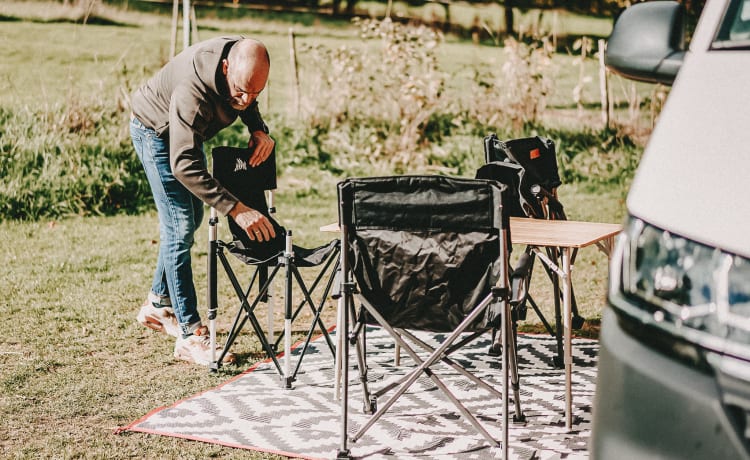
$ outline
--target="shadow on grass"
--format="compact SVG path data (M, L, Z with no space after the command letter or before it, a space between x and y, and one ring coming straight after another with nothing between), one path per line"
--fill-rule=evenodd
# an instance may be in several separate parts
M0 22L18 22L22 20L23 19L14 16L10 16L2 14L0 14Z
M45 24L63 24L67 23L74 24L82 24L106 26L127 27L138 27L137 25L120 22L107 18L94 15L86 17L85 15L77 18L63 18L63 17L48 19L35 18L31 19L27 18L22 18L15 16L0 14L0 22L20 22L22 21Z
M581 329L573 330L573 336L576 337L594 339L598 340L601 326L601 321L598 317L593 319L587 319ZM539 323L530 323L528 324L519 324L518 328L519 332L537 334L546 334L548 333L543 324Z

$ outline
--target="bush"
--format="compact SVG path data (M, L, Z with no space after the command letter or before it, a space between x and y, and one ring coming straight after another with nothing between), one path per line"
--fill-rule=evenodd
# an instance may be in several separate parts
M121 133L126 127L124 114L76 103L65 107L57 107L47 112L25 110L14 112L0 108L0 123L4 128L0 135L0 174L4 179L0 185L0 219L27 219L54 218L67 215L99 215L141 212L152 203L147 183L140 164L127 137Z
M546 107L547 101L554 88L554 78L556 70L552 60L553 49L548 40L542 39L528 43L521 42L509 37L504 43L503 52L506 59L501 63L493 63L489 67L475 69L471 88L462 108L468 119L489 125L502 124L516 130L521 130L524 126L537 123L540 115Z
M310 85L303 90L303 123L318 136L326 136L318 143L319 147L329 142L342 151L351 153L355 160L384 162L395 168L424 165L426 160L419 150L426 143L429 123L433 116L445 107L443 95L445 76L438 68L435 50L442 38L436 31L423 26L407 26L387 20L354 20L360 26L361 47L343 46L334 50L320 45L302 49L301 72Z

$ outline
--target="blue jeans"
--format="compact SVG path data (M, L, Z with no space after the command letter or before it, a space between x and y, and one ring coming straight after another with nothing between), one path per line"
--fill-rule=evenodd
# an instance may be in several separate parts
M184 336L192 334L201 324L192 272L191 250L194 240L194 234L200 225L204 214L203 203L173 176L170 164L168 140L159 138L154 130L144 126L137 118L132 118L130 125L131 138L136 152L144 168L154 199L158 213L160 232L160 246L151 291L153 295L163 300L162 306L171 305Z

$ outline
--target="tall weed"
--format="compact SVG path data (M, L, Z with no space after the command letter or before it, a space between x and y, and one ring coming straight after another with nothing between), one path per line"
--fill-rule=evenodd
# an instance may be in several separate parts
M66 215L112 214L120 212L138 212L150 204L147 186L140 165L124 132L126 118L122 113L74 99L67 104L47 109L24 109L12 111L0 107L0 124L4 127L0 134L0 177L4 178L0 185L0 219L27 219L54 218Z
M397 169L406 165L417 166L426 163L426 157L419 152L427 142L427 130L430 120L444 106L443 95L445 75L440 71L434 51L442 39L441 35L430 28L398 24L386 19L382 21L367 19L354 21L359 27L362 43L358 46L342 46L333 50L321 45L304 48L301 75L308 85L303 94L303 118L309 131L318 136L320 148L329 141L338 146L341 154L354 156L356 160L384 162ZM363 134L359 128L363 125L374 128Z
M548 39L544 38L526 43L508 37L503 46L504 61L474 68L474 77L471 83L472 87L462 106L468 120L473 120L484 125L498 125L509 126L516 131L520 130L526 125L532 125L538 122L540 114L545 110L548 99L554 89L554 81L556 69L552 59L553 50Z

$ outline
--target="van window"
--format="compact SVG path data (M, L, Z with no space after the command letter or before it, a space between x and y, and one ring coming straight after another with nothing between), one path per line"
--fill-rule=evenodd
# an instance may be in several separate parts
M717 49L750 49L750 0L733 0L726 12L717 36L713 44L712 48Z

